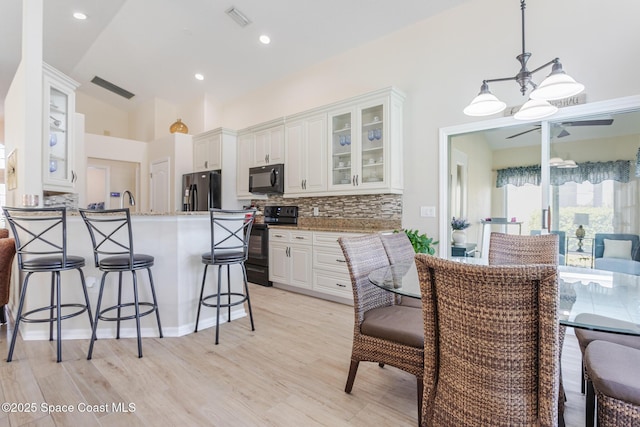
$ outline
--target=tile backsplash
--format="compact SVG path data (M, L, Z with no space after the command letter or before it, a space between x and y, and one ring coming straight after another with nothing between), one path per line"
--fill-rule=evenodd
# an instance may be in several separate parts
M360 195L317 197L284 198L279 195L270 195L268 200L251 200L260 210L267 205L298 205L300 218L314 218L313 211L316 206L319 212L315 218L360 219L368 219L391 220L400 222L402 218L402 195L394 194L378 194L374 195Z

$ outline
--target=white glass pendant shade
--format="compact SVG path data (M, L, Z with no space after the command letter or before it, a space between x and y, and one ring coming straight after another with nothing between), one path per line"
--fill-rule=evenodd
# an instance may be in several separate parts
M530 99L522 106L518 112L513 115L514 119L521 120L533 120L543 118L555 114L558 110L558 108L548 103L547 101L541 100Z
M579 94L584 90L584 85L577 82L571 77L564 72L561 64L558 62L553 65L552 71L547 78L545 78L535 90L531 92L530 97L532 99L553 100L562 99Z
M495 114L503 111L506 107L506 103L501 101L490 92L487 84L483 82L480 92L463 111L467 116L485 116Z

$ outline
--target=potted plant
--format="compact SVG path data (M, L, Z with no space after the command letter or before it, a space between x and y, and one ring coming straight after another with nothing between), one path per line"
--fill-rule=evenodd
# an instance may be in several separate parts
M452 238L454 246L466 246L466 233L464 230L470 226L470 224L465 218L460 218L452 217L451 224L452 230L453 230L452 234Z
M427 237L426 233L420 234L418 230L403 229L403 230L409 239L416 253L425 253L430 255L434 255L436 250L435 251L434 245L436 245L440 242L436 241L433 241L433 238ZM397 230L394 232L398 232Z

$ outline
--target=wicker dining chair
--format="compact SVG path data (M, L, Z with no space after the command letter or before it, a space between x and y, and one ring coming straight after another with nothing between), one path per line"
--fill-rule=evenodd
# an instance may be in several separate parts
M489 251L488 250L489 265L509 265L542 264L558 265L559 255L559 235L554 233L543 235L518 235L492 232L490 236ZM570 311L577 298L571 285L560 281L559 285L562 289L563 298L560 302L564 309ZM562 377L562 372L560 367L560 375L559 398L558 402L559 424L564 426L564 404L566 400ZM559 325L559 357L562 358L562 349L566 333L566 326Z
M592 341L603 341L640 350L640 337L636 336L604 332L578 328L575 328L575 333L582 356L582 371L581 392L584 394L587 389L593 388L589 374L585 366L585 358L586 350ZM590 313L580 313L575 317L574 321L578 323L595 324L606 325L612 328L616 328L633 330L637 327L634 323L624 321ZM595 416L595 401L587 395L585 410L585 426L590 427L594 426Z
M367 275L375 269L390 265L379 234L371 234L366 236L346 238L342 237L338 239L348 266L353 291L355 320L350 368L345 389L346 394L351 392L360 361L376 362L381 366L390 365L416 376L418 409L418 419L419 421L422 404L423 354L423 331L421 310L395 304L394 294L370 283Z
M389 260L390 264L406 263L410 263L414 261L415 251L407 235L403 232L395 233L392 233L379 234L381 239ZM398 303L402 305L421 309L422 308L420 300L415 298L396 296Z
M557 267L550 265L491 266L462 263L426 255L419 254L415 257L421 288L423 307L425 365L422 424L433 426L556 426L558 421L558 375L559 371Z
M638 364L640 357L640 350L615 343L606 341L595 340L588 344L584 354L584 363L586 371L591 380L587 386L587 405L593 405L597 399L597 427L640 426L640 368Z

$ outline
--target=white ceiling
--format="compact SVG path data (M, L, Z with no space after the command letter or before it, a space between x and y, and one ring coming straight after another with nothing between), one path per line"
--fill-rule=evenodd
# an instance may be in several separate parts
M219 102L231 99L314 64L460 4L466 0L229 0L44 0L44 60L81 83L80 91L120 108L130 110L146 100L156 97L177 105L197 99L206 93ZM19 62L21 45L21 0L2 0L0 7L0 99L2 103ZM96 75L136 94L128 101L89 82ZM253 21L243 29L224 13L230 6L235 6ZM79 9L89 15L86 21L77 21L70 15ZM267 46L260 44L257 37L264 32L271 37L272 43ZM204 81L194 80L196 71L206 76Z

